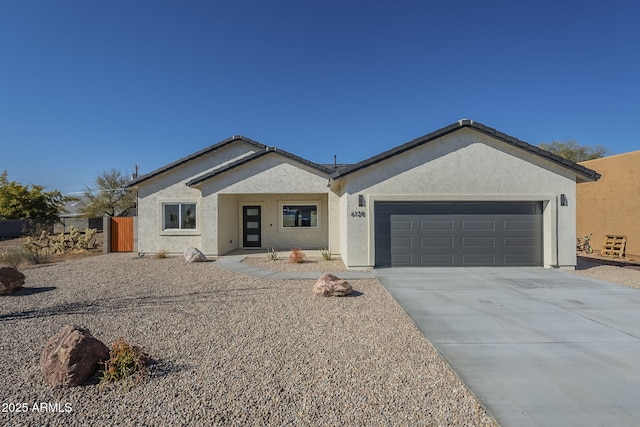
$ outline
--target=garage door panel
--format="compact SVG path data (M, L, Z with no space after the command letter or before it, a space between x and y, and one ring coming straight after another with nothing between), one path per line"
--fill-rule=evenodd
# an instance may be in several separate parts
M492 230L492 231L496 229L496 225L494 220L485 220L481 221L475 220L461 220L462 229L467 230Z
M421 247L432 247L441 248L445 247L450 248L454 246L454 241L453 237L447 236L442 237L421 237Z
M492 266L496 264L496 258L495 254L485 253L466 253L461 255L461 264L464 266Z
M412 237L397 238L393 237L392 236L391 241L392 248L411 248L413 245L413 241Z
M510 248L525 247L533 249L535 248L535 238L531 237L504 237L504 248Z
M375 253L377 266L390 265L459 266L540 266L542 262L542 204L534 202L492 203L458 202L436 203L427 202L385 203L378 202L374 205L376 221L375 225L376 239Z
M420 264L423 266L451 266L455 265L454 260L454 254L445 254L439 253L441 254L421 254Z
M391 222L391 228L392 230L401 231L412 231L413 229L413 221L409 220L396 220L392 219Z
M414 265L412 254L392 254L392 262L394 266L410 266Z
M508 266L512 266L533 265L536 261L536 254L525 254L511 253L504 255L504 265Z
M468 238L463 236L462 241L462 247L476 247L495 248L496 244L495 237L472 237Z
M536 229L534 221L526 221L508 220L504 220L503 223L503 229L508 230L532 230Z
M454 222L451 220L421 220L420 223L420 230L445 230L449 231L454 229Z

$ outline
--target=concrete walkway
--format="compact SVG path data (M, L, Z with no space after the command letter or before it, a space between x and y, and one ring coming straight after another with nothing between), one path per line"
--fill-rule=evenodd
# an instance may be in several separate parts
M640 290L578 276L571 273L539 268L439 268L395 269L375 270L377 277L498 422L505 426L640 426Z

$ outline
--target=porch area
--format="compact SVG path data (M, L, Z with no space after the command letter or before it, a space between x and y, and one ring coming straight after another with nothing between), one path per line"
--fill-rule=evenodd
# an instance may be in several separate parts
M283 254L294 248L303 248L307 253L311 250L319 250L329 247L330 221L328 198L328 193L300 194L218 194L218 220L217 227L218 253L222 255L241 254L265 256L267 249L274 248Z

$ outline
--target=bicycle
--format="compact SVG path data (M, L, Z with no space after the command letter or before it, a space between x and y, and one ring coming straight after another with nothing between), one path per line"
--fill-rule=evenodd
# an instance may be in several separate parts
M576 238L576 247L577 251L583 251L589 254L593 253L593 249L590 244L589 242L591 237L593 233L590 233L592 234L582 236Z

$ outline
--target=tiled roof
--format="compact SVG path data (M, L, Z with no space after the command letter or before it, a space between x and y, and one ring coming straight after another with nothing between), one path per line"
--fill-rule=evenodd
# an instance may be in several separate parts
M464 128L469 128L541 157L569 169L578 174L590 180L596 181L601 177L598 173L579 164L566 159L538 147L525 142L477 122L467 119L462 119L457 122L389 150L365 160L342 169L334 173L330 178L335 179L340 178L357 171L368 167L387 159L437 139L451 133Z
M139 177L128 183L126 187L133 187L149 179L172 169L237 141L241 141L255 146L258 150L256 152L215 170L191 180L186 185L195 185L205 180L245 164L270 153L276 153L327 174L331 174L332 179L340 178L427 143L463 128L469 128L546 159L567 168L589 180L597 180L601 177L597 172L547 151L469 119L464 119L452 124L355 164L349 165L339 164L337 169L332 165L318 164L305 159L275 147L269 147L243 136L237 135L222 141Z
M270 147L253 140L240 135L236 135L178 160L146 174L128 183L125 187L133 187L149 179L172 169L237 141L241 141L255 146L259 151L255 152L225 166L193 179L186 184L193 185L224 172L263 156L268 153L277 153L287 158L301 163L318 170L328 175L336 171L327 165L321 165L310 161L275 147Z

